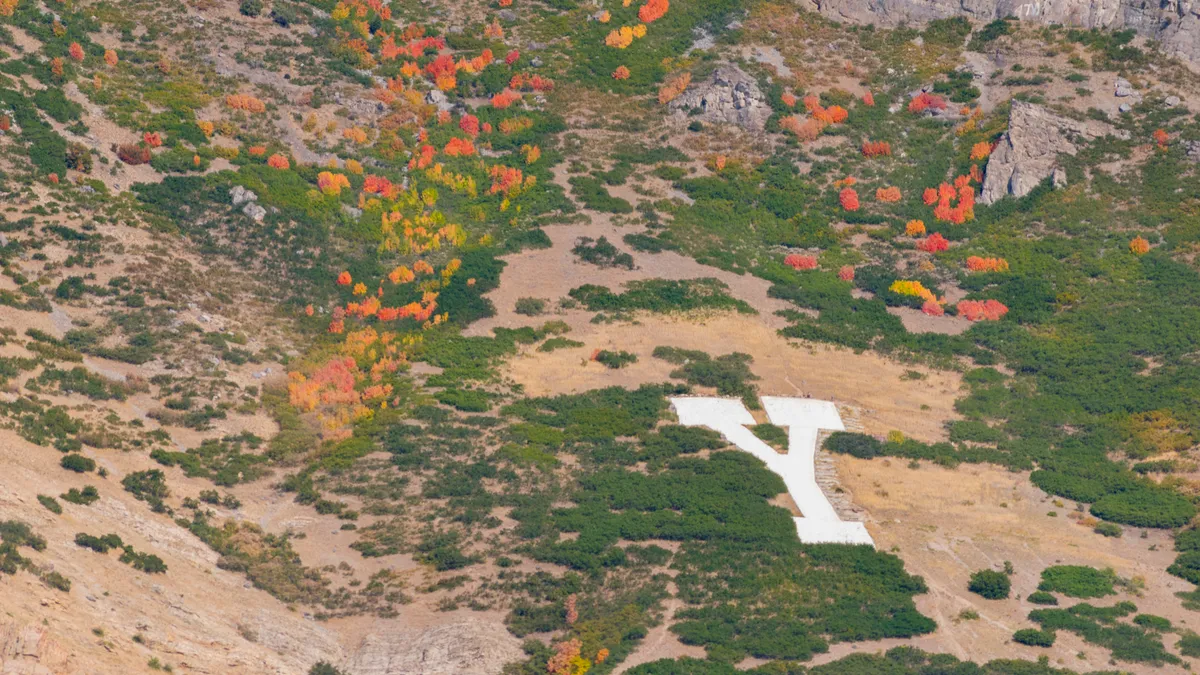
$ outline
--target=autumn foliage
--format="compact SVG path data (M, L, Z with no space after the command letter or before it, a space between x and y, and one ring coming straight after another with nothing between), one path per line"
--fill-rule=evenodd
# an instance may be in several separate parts
M669 103L684 92L691 81L691 73L686 71L667 81L660 89L658 93L658 103L663 104Z
M1153 133L1153 137L1159 148L1166 148L1169 140L1169 134L1164 129L1158 128Z
M245 94L234 94L226 97L226 102L227 106L233 109L242 110L253 113L260 113L265 112L266 108L265 104L260 100L252 96Z
M959 302L956 306L959 315L971 321L979 321L983 320L992 321L1001 319L1009 310L1005 305L994 299L990 299L985 301L965 300Z
M921 236L926 233L926 227L923 221L919 220L911 220L906 223L905 230L905 235L912 237Z
M644 23L648 24L653 22L665 15L668 10L669 4L669 0L647 0L646 4L641 7L638 12L638 19Z
M284 155L276 153L270 156L267 162L268 166L278 169L290 169L290 162Z
M855 277L855 270L853 266L849 265L843 265L838 272L838 278L843 281L853 281Z
M896 280L889 287L890 291L897 294L918 297L930 302L937 303L938 300L934 294L919 281L911 280Z
M784 258L784 263L790 267L797 270L815 270L818 266L818 260L816 256L812 256L796 254L789 254Z
M973 145L970 154L970 158L973 162L987 158L991 153L993 148L991 144L986 142L978 142Z
M917 248L922 251L932 253L946 251L949 247L949 241L944 238L941 234L936 232L917 243Z
M494 95L491 99L491 105L497 109L507 109L515 102L520 99L520 94L507 89Z
M69 45L68 54L75 62L83 62L85 55L84 50L78 42L73 42Z
M1143 255L1149 252L1150 246L1149 241L1139 235L1129 242L1129 250L1136 255Z
M139 165L149 163L151 157L149 149L142 144L130 143L117 146L115 149L118 159L129 165Z
M1005 272L1009 271L1009 265L1006 259L995 257L989 257L969 256L966 261L967 268L971 271L976 272Z
M845 187L839 193L839 202L842 208L848 211L858 211L860 204L858 194L853 188Z
M902 197L901 192L898 187L892 186L881 188L876 189L876 200L885 203L892 203L900 201Z
M890 143L886 141L866 141L862 144L861 151L865 157L890 156L892 153Z
M909 112L914 113L921 113L927 110L944 110L948 107L946 100L940 96L926 92L922 92L913 98L908 105Z
M627 80L631 75L629 70L626 66L622 65L613 71L612 78L616 80Z

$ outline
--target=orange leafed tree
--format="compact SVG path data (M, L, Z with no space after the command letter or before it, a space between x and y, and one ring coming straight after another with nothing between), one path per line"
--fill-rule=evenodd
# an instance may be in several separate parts
M864 141L861 148L861 152L865 157L890 156L892 153L890 143L886 141Z
M1166 148L1169 138L1169 134L1164 129L1158 128L1153 133L1153 137L1155 141L1160 148Z
M925 314L931 316L939 317L944 315L945 311L941 304L934 300L926 300L923 304L921 310Z
M475 154L476 150L471 140L454 137L449 140L444 149L445 154L455 157L460 156L470 156Z
M634 38L634 33L632 28L628 26L623 26L618 29L613 30L608 33L605 39L605 45L619 49L624 49L630 46Z
M906 223L905 231L906 235L912 237L923 236L926 232L926 227L923 221L919 220L911 220Z
M83 49L80 44L76 42L72 42L69 46L68 51L68 55L77 62L81 62L84 60L85 54Z
M520 99L520 94L511 91L506 89L494 95L491 99L491 104L494 108L501 109L507 109L515 102Z
M143 135L143 142L151 148L156 148L162 146L162 140L160 134L156 132L145 132Z
M116 51L109 49L105 51L103 58L106 64L110 67L115 67L118 63L119 59Z
M228 107L253 113L260 113L265 112L266 108L265 104L260 100L255 97L245 94L234 94L226 97L226 103Z
M855 268L850 265L843 265L838 272L838 278L843 281L853 281L855 278Z
M351 274L347 271L342 271L338 276L336 280L338 285L346 286L352 284L352 278Z
M618 80L627 80L631 75L629 70L626 66L622 65L613 71L612 78Z
M860 204L857 192L852 188L847 187L842 189L839 193L839 202L842 208L848 211L858 211Z
M1129 250L1134 254L1140 256L1149 252L1150 248L1150 243L1145 238L1138 236L1129 242Z
M892 186L881 188L876 189L876 197L877 201L888 203L892 203L900 201L902 197L901 192L898 187Z
M669 80L659 89L658 96L658 102L661 104L666 104L678 97L687 87L690 83L692 78L691 73L686 71Z
M1010 310L1002 303L994 299L990 299L985 301L967 300L960 301L956 306L959 315L971 321L995 321L1001 319Z
M869 90L863 94L862 100L864 104L869 107L873 107L875 104L875 100L873 95Z
M1009 265L1006 259L995 257L991 257L969 256L966 261L967 267L970 271L977 272L1005 272L1009 271Z
M270 156L267 162L268 166L278 169L290 169L290 163L287 157L277 153Z
M973 145L970 154L970 159L973 161L981 160L989 156L992 150L992 144L985 142L978 142Z

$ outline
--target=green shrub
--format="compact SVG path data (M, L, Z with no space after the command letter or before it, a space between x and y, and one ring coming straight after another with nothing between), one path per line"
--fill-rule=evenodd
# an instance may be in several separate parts
M94 471L96 467L95 461L82 455L76 454L69 454L62 457L60 464L62 468L79 473L84 473Z
M1013 636L1013 640L1021 644L1038 647L1051 647L1055 641L1055 633L1036 629L1022 629L1015 632Z
M1116 593L1114 586L1118 578L1111 569L1101 570L1086 566L1064 565L1050 567L1043 570L1038 590L1061 593L1069 597L1082 598L1099 598Z
M1058 605L1058 599L1051 593L1039 590L1030 594L1027 598L1028 601L1034 604L1043 605L1049 605L1054 606Z
M523 297L516 301L514 309L515 313L527 316L537 316L543 314L547 307L547 301L541 298Z
M241 0L239 6L239 12L243 15L251 17L256 17L260 15L263 9L263 4L262 0Z
M600 350L593 359L610 369L619 369L637 361L637 355L624 351L620 351Z
M60 515L64 512L61 506L54 497L38 494L37 498L40 504L48 510L57 515Z
M1120 538L1123 532L1121 527L1113 523L1101 522L1094 528L1094 532L1103 536L1113 538Z
M971 575L968 586L968 590L985 598L994 600L1008 598L1011 588L1011 582L1008 576L1001 572L990 570L978 570Z

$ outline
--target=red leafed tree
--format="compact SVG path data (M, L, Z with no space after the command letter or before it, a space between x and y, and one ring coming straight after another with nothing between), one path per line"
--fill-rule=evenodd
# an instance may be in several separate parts
M468 113L463 115L460 120L459 125L460 129L461 129L472 137L474 137L478 135L480 127L479 118Z
M875 100L872 93L868 91L863 95L862 100L865 105L870 107L875 105Z
M1169 138L1168 133L1164 129L1158 128L1153 133L1153 138L1160 148L1166 148Z
M910 113L920 113L930 109L943 110L947 109L947 102L940 96L926 92L922 92L912 99L907 107Z
M649 0L639 9L638 16L639 20L647 24L651 23L665 15L669 7L669 0Z
M934 188L926 188L923 192L922 198L925 205L931 206L937 203L939 199L939 192Z
M842 189L839 193L839 202L843 209L850 211L858 211L860 204L857 192L852 188L847 187Z
M838 278L843 281L853 281L855 277L855 270L853 266L849 265L843 265L838 272Z
M506 65L512 66L520 57L520 53L518 49L513 49L506 55L505 60Z
M626 66L622 65L613 71L612 78L618 80L624 80L628 79L631 75L629 70Z
M933 253L945 251L949 248L949 241L944 238L941 234L936 232L917 243L917 247L922 251Z
M790 254L783 259L785 264L797 270L812 270L818 268L818 261L815 256L811 256L796 254Z
M80 44L76 42L72 42L68 49L68 53L71 58L77 62L81 62L84 60L85 54L83 49Z
M937 316L939 317L944 315L944 309L941 304L933 300L926 300L922 306L921 311L927 315L932 316Z

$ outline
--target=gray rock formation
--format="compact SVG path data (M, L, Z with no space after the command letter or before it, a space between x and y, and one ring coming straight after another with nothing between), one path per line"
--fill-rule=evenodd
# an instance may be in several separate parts
M705 122L733 124L752 130L761 130L772 112L769 104L754 78L735 66L722 64L706 80L690 87L670 104L670 108L680 115L686 115L695 108L701 111L699 118Z
M246 216L257 222L261 222L267 214L267 210L256 202L247 202L242 210Z
M1077 152L1076 139L1092 139L1115 132L1107 125L1093 121L1081 122L1052 113L1044 107L1027 102L1013 101L1008 128L987 162L980 203L989 204L1009 195L1020 197L1027 194L1048 177L1053 177L1056 188L1066 185L1066 173L1056 164L1059 154L1073 155Z
M257 201L257 195L253 191L247 190L243 185L235 185L230 190L230 196L233 206L239 206L247 202Z
M357 675L493 675L500 672L506 663L522 659L524 654L517 640L502 625L479 622L466 622L419 629L409 629L367 636L358 647L344 670Z
M893 25L923 23L930 20L962 16L983 22L1010 16L1041 23L1116 30L1132 29L1141 35L1158 40L1166 52L1200 65L1200 3L1190 0L1064 0L1057 2L1046 0L867 0L806 0L812 8L831 19L860 24Z

